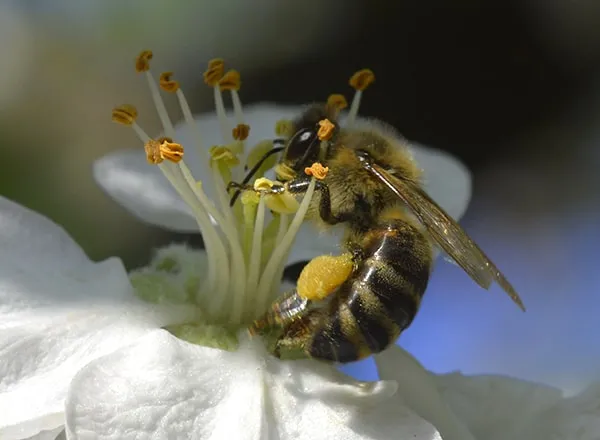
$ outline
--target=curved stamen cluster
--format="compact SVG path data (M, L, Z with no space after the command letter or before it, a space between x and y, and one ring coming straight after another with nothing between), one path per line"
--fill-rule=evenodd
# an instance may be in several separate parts
M277 290L289 251L309 205L314 189L314 182L300 204L288 193L266 195L260 186L273 184L265 179L257 181L254 192L245 192L241 199L243 208L230 208L226 184L243 173L240 158L245 158L245 143L251 128L246 124L238 92L241 82L239 72L232 70L225 73L223 60L211 60L204 75L205 82L214 89L215 105L224 144L207 148L202 143L202 138L179 83L173 79L173 72L165 72L155 81L150 69L151 51L143 51L136 60L136 71L145 74L166 137L153 139L136 123L137 111L132 105L123 105L113 110L113 121L132 127L144 145L148 162L157 166L193 211L204 239L208 258L208 266L197 295L196 301L206 305L209 319L231 325L242 325L250 322L263 312ZM207 196L200 182L195 179L184 159L184 147L174 141L175 132L160 93L161 88L164 92L176 94L183 114L193 133L196 145L210 164L211 174L215 188L216 203ZM235 124L234 129L225 110L223 91L229 91L233 103ZM268 218L267 207L272 211L272 218Z
M230 207L227 186L230 181L240 181L244 172L243 164L249 166L274 147L272 140L261 141L246 155L246 144L251 128L246 123L239 94L241 79L239 72L232 70L226 72L223 59L211 59L203 76L206 84L213 88L215 108L224 145L205 146L184 94L172 71L162 73L157 82L150 69L151 51L144 51L135 59L136 72L145 74L155 107L163 126L165 136L154 140L136 123L137 111L132 105L124 105L113 109L113 121L131 127L144 144L148 162L158 167L193 212L204 240L207 254L208 267L203 275L195 300L206 310L208 321L238 326L248 324L264 312L278 290L287 256L307 211L315 188L315 179L323 179L329 169L316 164L304 171L314 177L301 204L287 191L270 191L274 183L259 176L274 165L274 159L261 165L253 190L242 193L241 202ZM201 183L195 179L184 159L184 147L175 141L175 131L161 95L161 91L176 95L184 118L192 133L201 158L210 164L211 179L214 185L215 201L209 199ZM361 93L374 79L372 72L364 68L353 76L349 83L356 89L347 124L353 123L357 113ZM335 127L329 120L322 120L318 135L322 145L322 151L326 151ZM274 130L279 135L288 139L293 133L293 124L288 121L279 121ZM340 111L348 105L343 95L331 95L327 104ZM229 92L233 106L233 122L225 110L223 92Z

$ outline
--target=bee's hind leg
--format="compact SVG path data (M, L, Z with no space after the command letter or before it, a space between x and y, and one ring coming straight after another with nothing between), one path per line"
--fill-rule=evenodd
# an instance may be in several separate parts
M282 334L277 338L271 350L273 355L278 358L286 360L310 358L308 351L310 346L315 329L320 325L320 312L316 310L312 310L301 318L289 323L283 330Z

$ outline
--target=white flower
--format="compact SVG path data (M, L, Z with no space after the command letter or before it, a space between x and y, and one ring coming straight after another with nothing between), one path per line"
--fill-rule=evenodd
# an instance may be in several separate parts
M376 356L381 381L362 384L341 374L333 366L309 360L284 362L269 354L259 339L252 339L242 330L265 310L272 297L280 291L281 272L314 190L314 182L293 215L279 213L269 220L265 213L265 197L244 197L242 213L229 210L223 184L234 170L235 153L243 154L245 145L231 141L219 91L215 86L219 122L227 144L211 151L213 166L203 177L213 180L214 204L181 158L182 146L170 140L153 141L135 123L135 109L122 106L113 117L132 126L145 143L147 154L190 207L186 208L172 195L162 198L163 214L184 214L198 223L207 246L207 254L177 244L158 251L150 265L129 275L137 298L120 263L116 259L93 264L58 226L13 203L0 198L0 438L52 438L64 422L68 438L126 439L130 438L277 439L373 439L410 438L426 440L517 439L544 439L558 431L564 440L584 435L598 423L598 391L593 388L575 399L563 399L555 390L514 380L431 375L413 358L396 345ZM137 179L138 195L168 194L157 185L146 194L155 177L144 180L139 173L120 172L107 180L113 184ZM167 136L177 139L152 78L148 75ZM463 203L450 204L433 194L453 215L461 215L469 195L458 196ZM180 92L181 107L193 131L196 126ZM238 100L235 117L240 124L246 121ZM138 204L134 211L144 219L148 205ZM169 225L168 216L163 216L160 224ZM117 194L127 200L126 191Z
M256 439L267 433L285 438L323 438L339 434L346 438L388 438L396 434L414 438L432 439L436 430L403 406L393 380L361 385L328 366L309 361L279 361L268 355L257 341L243 341L239 349L232 352L200 346L181 341L158 327L177 322L200 321L194 307L161 306L140 301L134 295L121 263L116 258L94 264L59 226L27 209L0 197L0 360L0 439L26 438L44 431L38 438L53 438L64 423L66 398L66 429L71 438L185 438L219 438Z
M151 329L175 322L195 318L194 310L187 307L152 306L134 297L126 272L120 261L114 258L100 263L91 262L84 253L59 226L44 218L3 198L0 198L0 312L0 438L23 438L64 424L64 400L70 382L75 373L90 361L136 340Z
M287 438L388 438L393 435L427 439L434 438L438 432L404 405L393 380L362 384L341 374L332 366L309 361L280 361L269 354L259 340L249 340L244 328L267 309L273 295L279 293L281 275L291 244L307 210L314 184L292 215L280 214L271 219L276 234L263 234L263 225L268 230L264 198L244 197L242 221L249 235L237 231L238 214L230 209L222 186L236 143L211 150L215 205L179 158L182 146L170 141L152 142L135 123L129 122L145 142L147 156L156 164L189 205L206 243L208 256L179 245L159 250L151 264L130 275L137 299L118 260L94 265L57 226L6 200L0 209L6 264L2 269L3 301L2 365L0 434L5 438L22 438L42 432L47 437L64 422L69 438L125 438L129 436L149 438ZM113 113L114 119L126 119L136 113L130 106ZM168 135L173 135L160 100L156 101ZM181 95L184 113L191 118Z

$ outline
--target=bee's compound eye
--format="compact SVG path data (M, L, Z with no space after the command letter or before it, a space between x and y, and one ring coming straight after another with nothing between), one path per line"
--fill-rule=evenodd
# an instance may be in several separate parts
M312 156L317 154L319 144L316 129L308 129L304 128L296 132L289 141L286 153L286 157L288 160L295 161L302 159L302 161L309 159Z

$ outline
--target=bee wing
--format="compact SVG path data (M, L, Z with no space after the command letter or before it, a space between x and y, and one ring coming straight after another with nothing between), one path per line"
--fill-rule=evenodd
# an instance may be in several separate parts
M373 174L403 201L412 211L438 245L475 281L483 288L488 289L495 280L502 288L521 309L526 310L518 294L506 278L477 245L455 221L433 200L427 195L425 191L414 183L397 178L376 164L363 161L367 169Z

